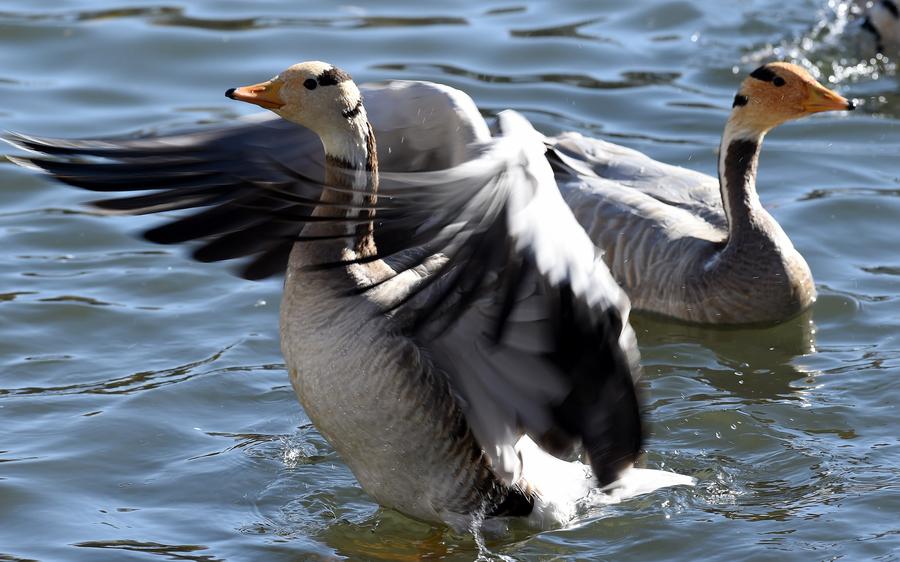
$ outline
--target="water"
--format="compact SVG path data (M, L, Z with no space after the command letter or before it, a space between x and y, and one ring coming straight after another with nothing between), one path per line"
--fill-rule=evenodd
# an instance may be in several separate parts
M761 197L811 264L821 297L810 314L770 329L712 330L636 317L646 367L644 385L650 429L646 465L695 475L696 489L672 489L596 510L570 529L487 537L483 551L472 536L451 535L377 507L305 417L290 388L277 345L278 280L250 284L229 275L229 266L190 263L180 248L149 246L131 235L155 219L97 217L78 206L90 197L3 162L0 169L0 560L143 560L476 559L600 559L823 560L900 559L900 452L896 414L900 368L900 268L896 227L900 209L900 98L893 60L872 60L840 34L846 3L814 1L487 2L419 3L384 1L362 7L334 3L200 1L157 4L108 0L6 0L0 3L0 128L54 136L138 135L225 122L254 109L223 98L226 87L256 82L299 60L322 59L341 65L361 81L395 78L431 79L464 88L488 115L510 106L523 112L544 131L577 130L636 148L662 160L713 173L719 136L740 76L771 56L788 57L813 68L842 93L865 102L853 115L824 115L783 127L766 139L760 170Z

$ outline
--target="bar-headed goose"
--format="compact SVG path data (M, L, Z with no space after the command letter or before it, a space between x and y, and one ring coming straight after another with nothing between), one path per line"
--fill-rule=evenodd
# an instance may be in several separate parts
M852 103L820 86L801 67L777 62L757 69L741 86L723 136L718 179L657 161L633 150L573 133L544 138L560 191L603 254L617 282L627 290L634 308L698 323L727 324L780 322L812 304L816 294L809 268L776 221L761 206L754 187L760 143L768 130L780 123L819 111L852 109ZM277 181L282 175L270 165L276 159L302 171L322 161L321 142L307 129L277 118L261 118L239 125L158 139L125 141L67 141L16 137L12 140L23 147L53 154L109 154L127 160L119 166L77 181L116 188L135 171L144 174L146 187L180 182L199 198L228 189L254 201L238 221L257 224L260 234L291 233L293 226L257 220L254 215L273 205L269 197L261 197L237 180ZM474 155L473 148L490 140L490 130L471 99L462 92L434 83L397 81L363 89L369 117L378 136L380 169L395 172L434 170L462 163ZM287 241L256 256L243 274L248 277L263 277L280 271L293 243ZM255 237L246 237L236 246L228 240L210 251L199 249L195 256L202 260L253 254L258 247ZM153 156L155 164L151 177L145 163L129 164L131 156ZM62 164L47 168L66 182L71 172ZM233 223L218 226L213 216L206 228L225 230L237 228ZM136 204L150 206L156 197L152 195ZM159 241L181 241L172 235Z
M571 133L546 140L554 150L551 158L563 196L593 240L605 252L604 259L630 297L634 307L691 322L720 324L771 323L792 317L813 304L816 294L810 269L778 223L761 205L756 189L757 166L762 141L769 130L789 120L824 111L854 109L853 103L817 83L803 68L787 63L770 63L755 70L741 83L723 134L719 155L718 180L686 169L665 165L633 150Z
M95 141L47 142L18 136L17 143L58 157L31 157L26 163L44 169L69 184L97 191L146 190L141 194L96 202L101 209L132 214L189 210L145 235L163 244L199 240L194 257L209 261L249 256L243 275L258 278L286 269L281 316L282 347L293 385L311 420L345 460L365 490L381 503L417 518L463 527L483 516L521 515L537 526L561 525L572 517L578 501L600 486L621 497L692 479L667 472L632 468L642 442L641 417L634 382L638 367L634 335L628 323L629 303L556 188L541 136L521 117L509 111L499 115L500 136L491 139L477 126L465 133L471 142L448 145L461 154L448 156L440 137L413 131L385 135L397 152L416 137L434 146L411 149L409 167L440 167L464 156L464 163L436 172L379 174L376 141L359 90L346 73L324 62L298 63L265 83L228 90L228 97L259 105L298 125L242 129L230 151L221 152L192 136L158 141ZM306 157L316 136L324 148L324 182L316 161ZM258 142L279 148L250 155L241 148ZM557 459L582 449L590 465ZM426 106L434 89L419 101Z

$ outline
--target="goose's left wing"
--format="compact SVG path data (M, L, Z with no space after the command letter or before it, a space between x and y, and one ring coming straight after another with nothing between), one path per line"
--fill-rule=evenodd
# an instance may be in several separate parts
M460 166L439 172L382 175L375 230L379 258L424 247L421 256L443 253L448 259L421 281L418 288L399 302L388 303L400 324L421 341L436 367L444 371L462 400L466 416L480 444L492 458L496 472L515 484L521 465L514 445L525 432L548 451L562 457L583 445L600 485L608 484L636 460L642 438L640 410L634 382L638 371L636 342L628 324L629 302L600 258L597 251L560 196L544 154L543 139L524 118L513 112L502 112L498 118L502 135L482 145L480 154Z
M320 139L311 131L267 112L227 125L157 137L134 139L122 138L75 140L51 139L8 133L4 140L39 155L10 159L19 164L43 170L66 184L105 194L131 191L135 194L97 201L95 205L106 212L128 214L179 212L175 221L144 234L152 242L171 244L200 240L192 256L202 262L244 258L240 273L244 278L256 279L283 274L294 240L319 197L324 153ZM463 161L472 142L490 138L489 130L471 98L459 90L429 82L393 81L362 87L368 115L377 134L381 169L405 172L442 169ZM293 197L286 200L264 187L288 183ZM278 162L309 179L302 181L287 177Z

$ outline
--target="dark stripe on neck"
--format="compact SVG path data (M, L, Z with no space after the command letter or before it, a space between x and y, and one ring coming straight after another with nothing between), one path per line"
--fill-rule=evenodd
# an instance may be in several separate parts
M345 170L353 170L354 168L353 164L346 160L340 157L335 156L326 153L325 157L326 161L326 165L333 166L337 168L341 168Z
M895 19L900 19L900 12L896 3L892 0L882 0L882 4L887 10L891 12L891 13Z
M749 192L755 189L756 168L759 150L759 140L737 139L731 141L727 148L721 180L721 184L723 203L728 211L729 227L732 232L735 224L744 221L748 217L750 209Z
M376 139L370 123L366 122L366 146L367 150L366 169L369 178L368 185L370 194L366 198L365 203L374 207L377 203L377 194L379 182ZM372 222L357 225L356 235L357 234L356 252L363 256L375 255L377 251L374 234L374 226ZM375 214L374 210L360 212L369 219L373 219ZM356 110L362 106L361 98Z
M366 122L367 131L366 135L367 155L366 169L372 173L372 183L377 186L378 180L378 171L377 148L374 132L370 123Z
M342 116L348 119L352 119L356 117L360 112L363 106L363 101L361 95L356 104L353 108L342 110Z

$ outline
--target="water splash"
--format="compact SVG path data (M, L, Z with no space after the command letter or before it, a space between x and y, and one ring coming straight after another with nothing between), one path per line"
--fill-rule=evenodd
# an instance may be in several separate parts
M864 8L861 2L850 0L831 0L817 14L815 26L805 32L776 44L768 44L744 56L741 61L747 66L759 64L775 59L791 61L805 68L818 80L834 85L878 80L886 76L897 76L897 53L877 53L875 37L862 28Z
M515 559L499 553L492 552L488 547L485 540L483 532L485 523L485 509L483 508L472 515L467 529L474 541L477 549L476 562L492 562L496 561L507 562L515 562ZM491 532L498 532L500 529L491 529Z
M296 434L280 436L279 441L280 458L285 468L294 469L300 466L321 461L327 453L319 448L315 442L322 439L311 424L307 424L299 428Z

